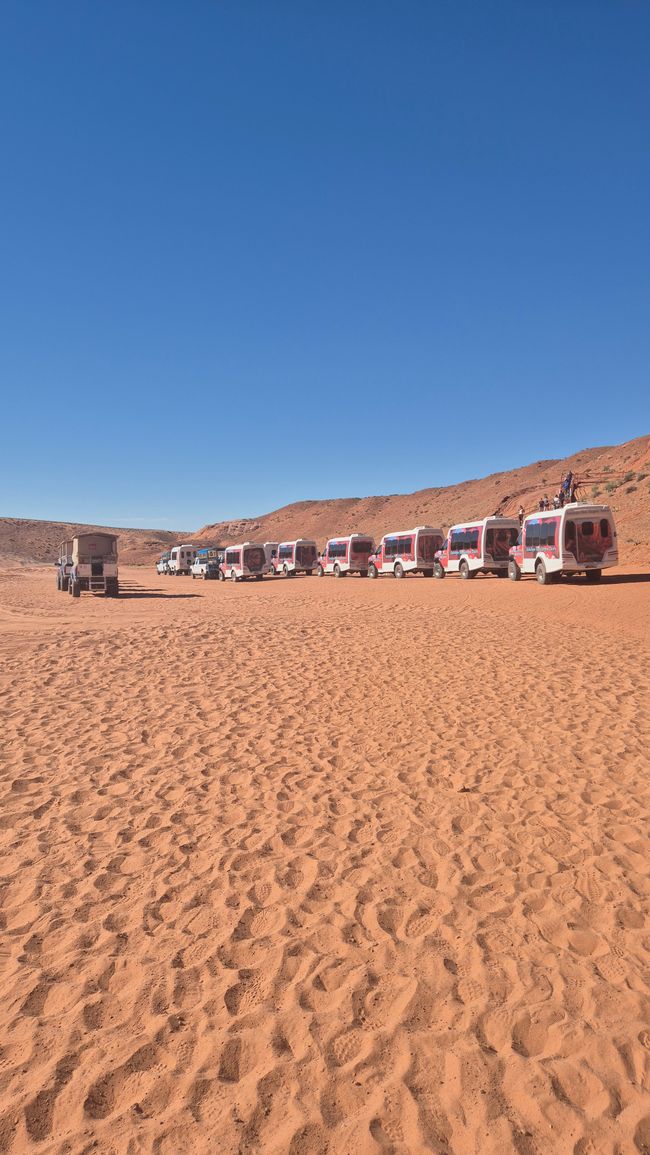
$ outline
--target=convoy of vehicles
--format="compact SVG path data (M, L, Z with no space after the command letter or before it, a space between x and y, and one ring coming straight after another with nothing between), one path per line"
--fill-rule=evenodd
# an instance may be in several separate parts
M78 599L83 591L101 593L109 597L117 597L119 592L117 539L115 535L98 532L84 534L80 534L60 545L57 563L57 589L66 590L72 596Z
M318 563L318 554L316 542L310 539L298 539L293 541L279 543L273 565L274 572L289 577L299 573L303 573L311 576L314 572Z
M562 577L584 572L587 582L599 582L603 570L618 564L617 534L612 513L608 506L573 503L558 509L538 512L525 517L517 541L510 550L508 573L511 580L518 581L523 574L534 574L540 584L546 585Z
M225 551L225 547L213 546L197 550L195 558L190 568L193 579L198 578L205 580L219 580L221 576L220 566L224 559Z
M368 575L369 560L375 549L374 540L370 536L363 534L353 534L345 536L332 538L328 541L322 553L318 558L317 573L320 578L326 574L332 574L338 578L343 577L350 573L364 577Z
M402 578L409 573L420 573L429 577L433 576L436 551L440 549L443 543L444 535L441 530L425 525L409 530L390 533L382 537L378 547L368 558L368 577L375 578L383 574L390 574L396 578Z
M267 560L264 544L245 542L226 548L223 561L220 566L220 571L223 579L228 579L235 582L250 578L261 580L265 573L269 572L270 564Z
M474 578L477 573L493 573L503 577L507 577L510 552L510 548L516 543L519 531L519 522L517 518L510 518L493 516L478 520L455 525L450 528L445 541L435 555L434 574L437 578L442 578L448 573L458 572L462 579Z
M349 573L374 578L388 573L399 579L412 572L442 578L448 573L457 573L466 580L481 572L517 581L524 575L533 575L542 586L581 573L590 584L599 581L604 570L618 564L617 530L610 506L574 501L552 509L541 509L524 517L521 526L517 518L492 516L451 526L445 538L442 530L426 525L384 534L377 547L370 535L357 533L330 538L320 555L315 540L302 538L284 542L244 542L237 545L200 547L184 542L163 553L156 564L157 574L191 574L204 580L261 580L267 574L290 576L297 574L343 577ZM90 532L60 543L56 564L58 588L78 598L83 589L115 597L119 592L116 536Z

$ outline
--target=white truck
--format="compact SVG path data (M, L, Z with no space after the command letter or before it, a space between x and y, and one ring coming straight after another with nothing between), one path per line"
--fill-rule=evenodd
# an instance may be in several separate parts
M197 548L191 544L180 544L173 547L170 553L168 563L168 571L171 576L180 576L190 574L192 565L195 559L197 552Z

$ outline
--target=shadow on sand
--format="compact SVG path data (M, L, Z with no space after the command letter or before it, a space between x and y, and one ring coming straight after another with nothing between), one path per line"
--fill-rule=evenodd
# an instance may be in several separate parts
M603 585L631 584L640 583L646 583L650 582L650 573L624 574L626 573L609 575L604 573L600 583Z
M132 587L120 587L119 599L158 599L167 600L190 599L200 598L202 596L197 593L166 593L148 589L136 586Z

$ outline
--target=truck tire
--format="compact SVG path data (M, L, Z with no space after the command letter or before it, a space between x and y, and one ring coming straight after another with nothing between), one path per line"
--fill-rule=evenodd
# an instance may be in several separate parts
M459 568L459 574L462 580L468 580L474 576L473 571L470 570L468 563L464 558L460 563Z
M603 571L599 569L586 571L585 576L586 580L589 584L593 584L597 583L601 580Z
M401 579L405 576L403 567L400 562L396 562L394 566L394 577L397 579Z
M335 578L340 578L346 576L341 570L338 564L336 564L333 570L333 574Z
M378 570L374 564L370 564L368 570L368 577L375 580L378 576Z
M445 569L438 560L434 565L433 574L436 579L443 579L445 576Z
M544 585L550 584L551 578L547 570L544 562L541 560L537 562L535 571L537 580L539 584Z
M70 582L70 591L73 598L79 598L81 593L81 589L80 582L77 580Z
M317 576L322 577L324 576L325 572L324 567L319 563L317 567Z
M508 576L510 580L515 581L519 581L521 578L521 571L517 563L514 559L511 559L508 564Z

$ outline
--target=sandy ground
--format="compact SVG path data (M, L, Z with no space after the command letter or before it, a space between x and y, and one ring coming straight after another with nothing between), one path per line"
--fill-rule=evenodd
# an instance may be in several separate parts
M648 752L650 748L650 584L619 572L611 583L540 588L535 582L300 579L231 586L124 571L125 597L117 601L57 594L53 569L8 567L0 580L0 684L3 736L0 748L0 1151L142 1153L413 1153L634 1153L650 1151Z

